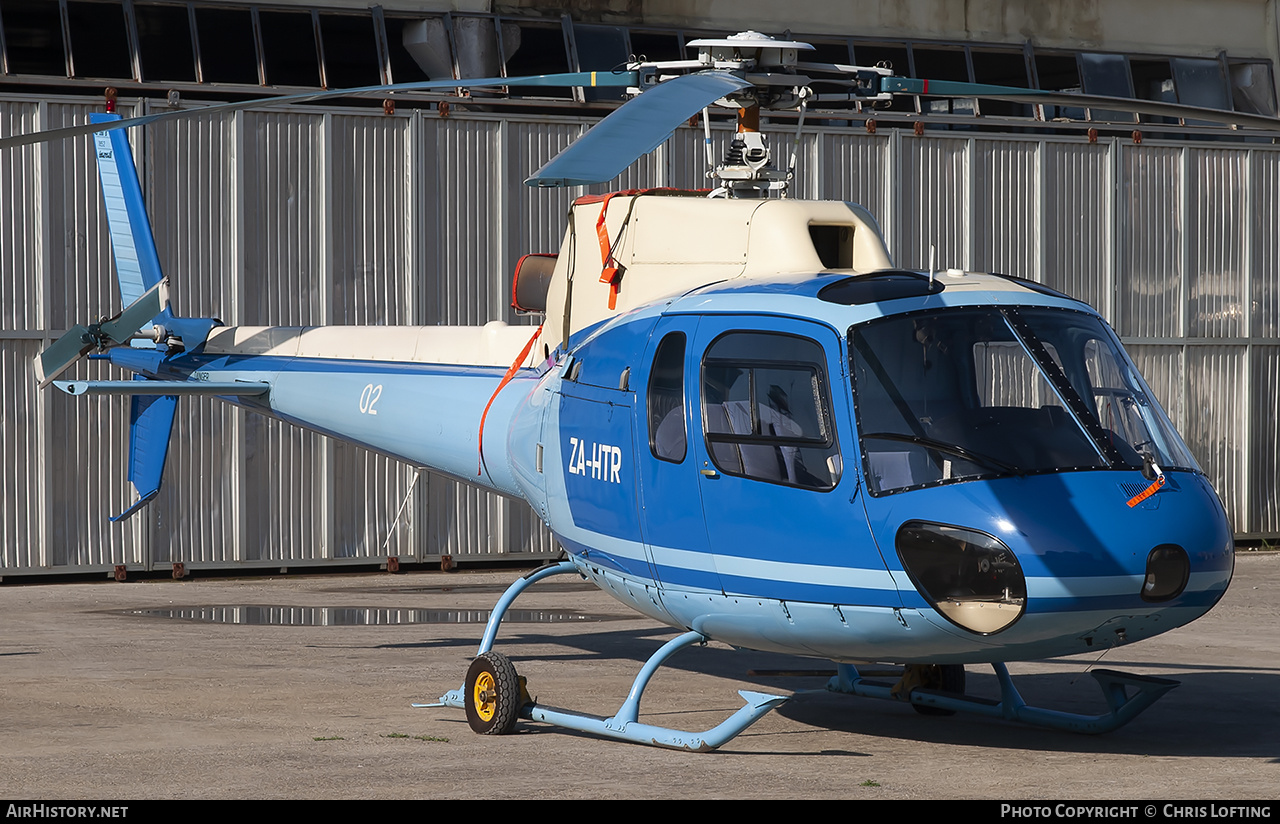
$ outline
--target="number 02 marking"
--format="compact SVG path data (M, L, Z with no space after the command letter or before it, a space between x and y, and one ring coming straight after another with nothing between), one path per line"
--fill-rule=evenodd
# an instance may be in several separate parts
M379 399L383 389L382 385L367 384L364 388L361 394L359 405L359 411L364 414L377 415L375 405Z

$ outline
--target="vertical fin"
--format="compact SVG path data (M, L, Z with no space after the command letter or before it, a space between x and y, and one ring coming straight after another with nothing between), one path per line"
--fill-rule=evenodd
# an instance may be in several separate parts
M95 143L102 193L107 215L123 306L128 307L163 279L160 265L135 166L125 129L95 133ZM96 113L89 118L94 123L119 120L121 115Z
M138 511L158 493L160 488L178 399L176 395L134 395L131 399L129 469L128 477L140 498L121 514L110 518L113 522L123 520ZM134 380L146 380L139 376Z

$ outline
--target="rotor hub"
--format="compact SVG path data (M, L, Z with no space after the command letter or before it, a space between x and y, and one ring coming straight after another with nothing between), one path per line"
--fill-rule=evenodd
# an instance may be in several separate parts
M752 70L789 69L793 71L798 62L800 52L815 49L812 45L797 41L779 40L755 31L748 31L718 39L700 39L689 42L689 46L698 48L698 61L710 68L733 71Z

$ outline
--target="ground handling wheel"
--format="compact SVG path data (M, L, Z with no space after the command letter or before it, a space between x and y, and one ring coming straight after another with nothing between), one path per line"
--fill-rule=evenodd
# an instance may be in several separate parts
M509 659L501 653L490 651L475 657L467 672L464 689L465 709L467 720L472 730L479 734L498 735L508 734L513 730L522 705L524 692L521 681Z
M950 664L952 665L928 665L920 667L920 676L922 680L919 686L939 691L961 695L965 694L965 670L963 665ZM912 703L912 707L917 713L928 716L951 716L957 713L953 710L916 704Z

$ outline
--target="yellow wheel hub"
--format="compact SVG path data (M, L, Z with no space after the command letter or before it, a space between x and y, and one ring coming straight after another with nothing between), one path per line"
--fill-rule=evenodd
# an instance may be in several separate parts
M473 691L473 703L477 714L483 721L488 722L493 719L496 709L495 683L492 673L484 672L477 677Z

